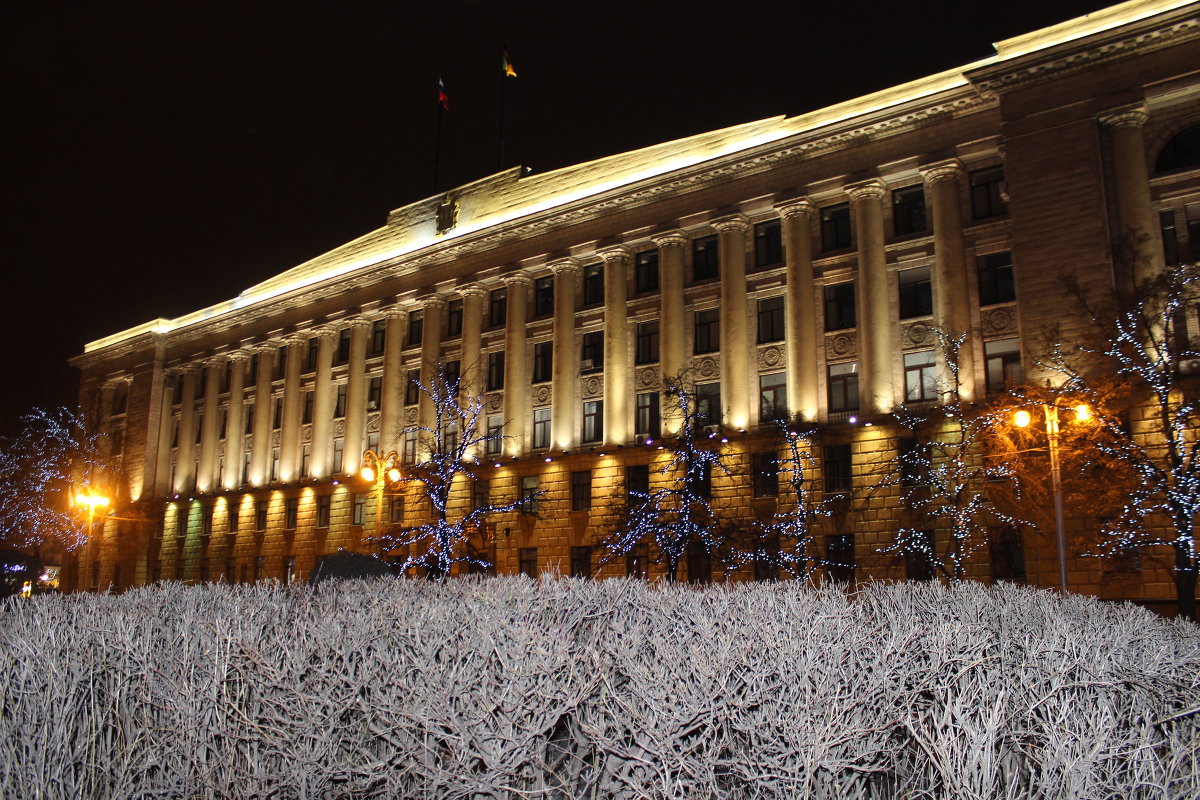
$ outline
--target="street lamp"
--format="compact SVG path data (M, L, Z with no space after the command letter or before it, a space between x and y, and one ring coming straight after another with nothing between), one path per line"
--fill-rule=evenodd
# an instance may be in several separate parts
M90 492L86 491L75 494L74 501L76 505L86 507L88 514L88 537L91 538L92 530L94 526L94 519L97 508L105 508L111 503L108 497Z
M1068 582L1067 578L1066 551L1060 464L1059 459L1059 405L1042 403L1041 407L1043 411L1047 435L1052 487L1054 498L1055 517L1060 581L1060 594L1066 595ZM1020 409L1013 414L1013 422L1017 427L1026 428L1032 423L1032 417L1028 410ZM1091 409L1085 405L1078 405L1073 408L1076 421L1085 422L1091 418Z
M376 484L378 494L376 520L376 533L378 537L382 523L382 510L385 493L388 482L395 484L401 482L402 474L398 466L401 460L399 454L394 450L381 455L369 449L363 453L363 466L359 474L366 482Z

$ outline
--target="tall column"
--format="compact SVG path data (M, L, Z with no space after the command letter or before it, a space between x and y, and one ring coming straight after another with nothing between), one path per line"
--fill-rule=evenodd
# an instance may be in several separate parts
M686 326L684 304L684 248L689 241L682 231L671 231L656 237L652 240L659 250L660 304L660 367L665 388L665 379L680 375L687 368L686 345ZM672 434L678 431L681 421L676 414L663 414L662 426L664 433ZM663 408L669 408L664 399Z
M181 396L180 376L175 371L164 372L164 391L162 392L159 434L154 489L155 494L160 497L171 494L175 489L170 483L170 467L172 434L175 422L173 408L176 397ZM171 384L175 385L173 389L165 388Z
M368 341L372 323L365 319L356 319L351 322L351 332L345 422L343 471L349 474L357 473L360 467L365 443L366 385L365 364ZM429 325L428 311L425 324ZM424 333L429 334L430 330L427 326Z
M785 318L787 386L789 413L802 415L805 420L816 420L819 411L818 332L816 309L816 294L813 276L811 222L816 213L816 206L807 198L800 198L777 206L782 219L786 276Z
M960 180L963 170L957 159L930 165L922 170L927 197L932 206L932 218L935 247L935 259L933 271L934 308L936 324L949 337L956 338L971 331L970 305L961 209ZM968 335L958 353L958 391L960 399L970 402L976 398L976 386L974 337ZM943 384L949 388L953 377L943 362L941 366ZM939 362L943 361L945 354L939 354Z
M486 366L482 361L481 348L481 338L484 313L484 299L487 292L483 287L476 285L462 287L459 292L463 297L463 313L461 347L461 364L463 396L474 402L481 398L485 387L484 378Z
M219 358L206 360L204 406L201 427L200 455L196 485L199 492L209 492L216 489L216 468L219 445L219 404L220 384L225 361Z
M511 456L520 456L525 450L528 442L527 433L530 407L529 396L529 379L526 331L530 278L524 274L516 274L506 278L506 318L504 396L505 420L505 453Z
M195 404L195 392L198 369L195 365L188 365L182 369L182 395L181 399L176 469L175 474L174 492L178 494L190 493L193 482L195 434L194 428L195 422L194 408Z
M405 313L401 308L394 306L385 310L387 322L384 356L380 424L380 446L382 451L399 450L401 445L400 440L404 405L405 377L402 365L403 339L405 320Z
M270 477L270 462L273 445L272 415L273 411L272 383L278 347L269 344L260 346L257 350L257 367L253 424L250 481L254 486L262 486L268 484Z
M718 231L721 284L721 298L722 310L720 323L722 394L729 413L726 421L734 428L746 428L751 424L751 397L755 396L750 366L750 356L753 346L748 337L748 318L746 284L746 250L745 235L749 225L745 217L739 214L715 220L712 225Z
M605 327L604 332L604 426L605 441L614 444L623 444L631 438L630 389L631 366L629 352L629 329L627 303L627 290L631 252L623 245L602 250L598 253L604 260Z
M332 444L331 436L334 395L332 380L332 364L337 332L328 328L320 328L317 332L318 342L317 359L314 382L314 391L312 425L311 475L318 480L329 477L331 473L330 463Z
M434 295L424 300L420 374L422 383L426 387L432 386L439 373L441 339L443 328L443 320L446 298ZM419 399L418 412L419 425L426 430L432 430L436 424L436 411L432 402L426 393L422 392ZM418 445L422 452L426 452L428 442ZM347 453L351 452L347 442Z
M1143 129L1148 117L1144 106L1139 103L1110 111L1099 119L1110 130L1117 205L1122 228L1120 235L1126 238L1124 250L1132 257L1134 263L1125 267L1136 283L1140 284L1161 274L1163 267L1161 235L1155 224L1150 189L1143 134Z
M301 363L305 356L306 338L294 335L287 337L287 351L283 395L283 415L280 428L280 460L279 479L286 484L298 479L300 472L300 430L302 410L302 401L300 387Z
M575 430L576 380L579 370L579 354L576 349L575 328L576 289L579 264L572 258L550 264L554 277L553 370L551 423L553 446L565 449L572 447L578 437Z
M238 488L241 478L240 474L243 462L244 434L245 425L244 410L244 400L247 354L241 351L237 351L229 355L231 367L228 412L226 421L225 470L223 480L223 488L229 490Z
M895 404L892 376L892 327L889 309L882 199L887 191L885 185L876 178L845 187L852 203L859 262L858 279L858 348L862 364L860 394L866 405L864 411L876 413L889 413Z

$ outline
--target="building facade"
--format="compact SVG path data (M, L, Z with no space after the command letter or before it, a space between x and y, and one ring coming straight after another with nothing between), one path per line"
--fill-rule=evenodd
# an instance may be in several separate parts
M542 490L541 514L507 514L480 542L498 572L623 574L645 570L644 554L603 563L589 549L606 531L632 480L654 479L663 454L646 441L671 432L663 378L688 370L739 460L767 447L760 428L781 407L821 426L819 463L826 486L846 481L850 500L818 536L816 545L863 576L903 578L913 567L880 551L898 524L900 505L871 491L898 444L889 414L900 404L935 403L939 359L930 328L972 332L961 359L964 395L978 400L1036 374L1037 347L1052 326L1066 339L1083 335L1087 320L1068 306L1061 281L1068 272L1097 296L1200 250L1200 3L1138 0L1000 43L990 58L800 116L762 120L538 175L512 169L391 212L384 226L221 303L176 319L160 319L89 344L79 357L82 407L119 440L121 510L101 525L64 578L74 588L138 585L156 580L291 580L339 548L363 550L380 525L408 524L427 512L412 492L382 498L358 476L365 451L418 457L410 426L430 422L430 407L412 387L444 368L484 403L487 428L506 437L477 477L496 498ZM1057 560L1048 542L1016 537L971 564L970 575L1057 585ZM1167 573L1116 579L1100 560L1071 558L1071 588L1101 595L1167 599L1172 593ZM753 516L788 500L752 481L717 478L718 502ZM1117 240L1133 242L1138 259L1113 258ZM689 562L694 578L711 568L699 556ZM1086 510L1074 510L1072 526L1087 527Z

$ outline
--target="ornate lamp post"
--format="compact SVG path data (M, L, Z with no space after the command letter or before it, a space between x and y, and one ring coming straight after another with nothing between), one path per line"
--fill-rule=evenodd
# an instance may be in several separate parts
M401 482L402 476L399 466L401 459L399 454L394 450L381 455L370 449L363 452L363 466L360 472L360 476L369 483L375 484L377 495L375 536L379 535L382 522L382 507L388 483L394 484Z
M95 514L97 508L104 508L110 505L110 498L90 491L83 491L76 494L74 498L75 505L85 507L88 515L88 538L90 541L93 531Z

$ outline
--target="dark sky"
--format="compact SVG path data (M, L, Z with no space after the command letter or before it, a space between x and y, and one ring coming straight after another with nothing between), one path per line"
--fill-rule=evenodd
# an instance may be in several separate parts
M1099 2L916 3L682 2L527 3L456 0L421 2L191 2L187 0L41 0L10 7L3 26L4 141L2 341L7 345L4 389L0 394L0 433L12 430L16 415L34 406L74 401L74 374L66 362L85 342L154 318L175 316L220 300L382 224L388 211L432 194L436 80L443 74L450 98L442 146L442 189L496 172L498 157L500 54L505 41L520 77L507 83L509 161L541 171L754 119L803 112L992 54L991 42L1096 10Z

